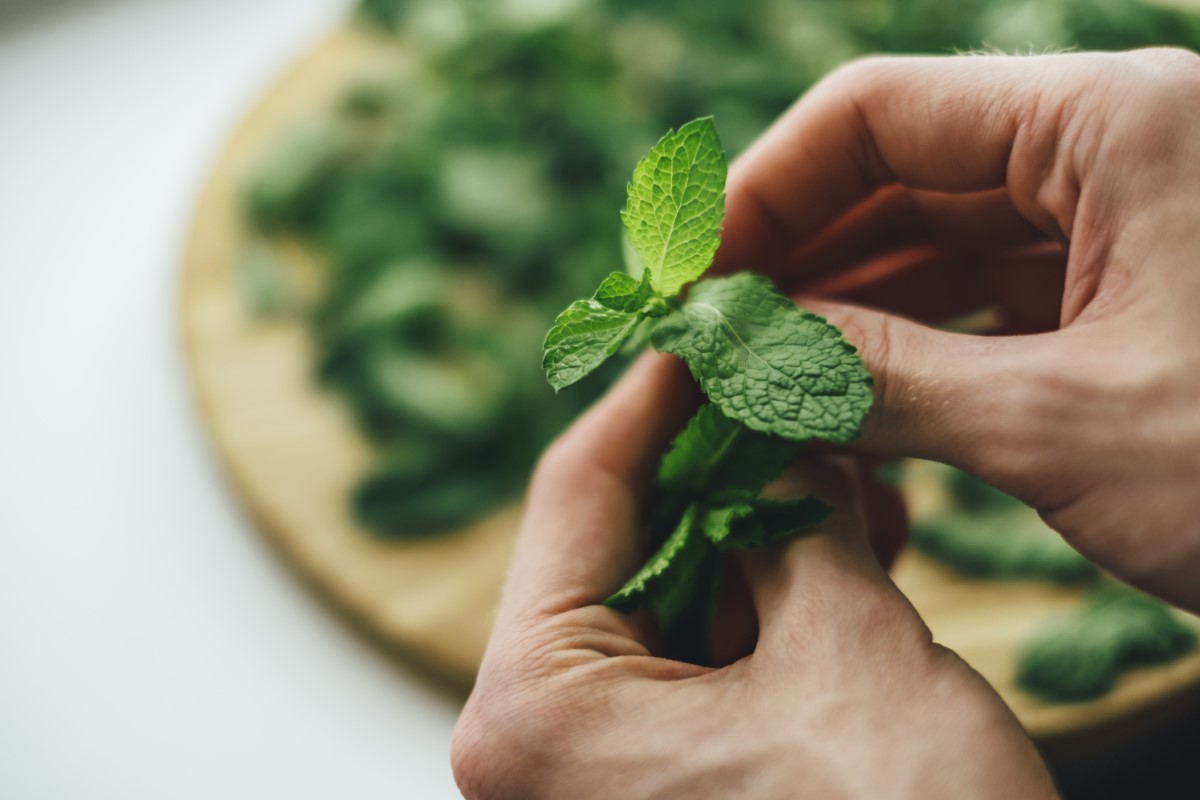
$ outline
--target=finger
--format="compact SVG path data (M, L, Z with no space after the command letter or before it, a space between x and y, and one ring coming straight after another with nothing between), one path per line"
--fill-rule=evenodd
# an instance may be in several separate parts
M853 445L855 451L888 458L909 456L944 462L996 480L1015 477L996 475L997 463L1014 472L1030 467L1039 441L1049 438L1048 421L1058 418L1057 409L1041 407L1051 399L1039 387L1061 370L1050 334L1038 336L986 337L940 331L894 315L850 305L803 299L800 303L833 322L857 348L874 380L875 403L864 421L862 437Z
M921 244L902 249L846 269L808 287L804 294L878 308L933 324L939 324L991 306L986 287L979 282L978 271L971 267L980 260L978 254L927 244Z
M744 572L740 563L735 559L724 559L723 572L713 616L710 643L711 666L721 667L732 663L753 652L758 635L757 618Z
M1066 253L1054 242L1021 248L988 252L966 251L925 244L909 247L849 268L807 288L806 294L877 308L936 325L944 323L993 307L1001 312L1000 326L1012 333L1040 332L1057 329L1066 271Z
M985 263L981 279L988 295L996 306L1002 310L1002 328L1008 334L1041 333L1058 329L1061 319L1067 268L1067 254L1057 243L1047 243L990 259Z
M884 570L889 570L908 539L909 533L908 513L903 495L897 488L882 481L875 475L876 467L873 459L857 459L858 476L869 541L876 558Z
M610 392L555 442L541 460L532 481L500 611L501 619L529 613L551 613L598 603L619 586L640 561L641 502L661 453L696 408L697 398L686 369L674 358L651 354L642 357Z
M774 124L733 166L727 184L727 210L719 262L730 269L755 268L781 261L879 188L897 183L911 188L954 193L980 192L1005 187L1016 210L1043 232L1059 238L1070 228L1081 170L1071 149L1057 146L1061 130L1074 122L1068 115L1103 56L1074 54L1033 57L874 58L854 63L821 82Z
M789 290L804 290L819 281L836 275L847 267L913 244L933 244L959 250L1007 249L1042 241L1046 237L1016 211L1006 189L960 195L914 190L901 186L891 186L880 190L842 216L810 242L800 245L785 263L764 265L764 269Z

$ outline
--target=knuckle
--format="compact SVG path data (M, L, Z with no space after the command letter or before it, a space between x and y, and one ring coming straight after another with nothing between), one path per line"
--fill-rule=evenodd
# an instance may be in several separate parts
M1192 156L1200 104L1200 56L1188 50L1164 47L1147 49L1111 56L1118 70L1112 80L1098 87L1114 104L1112 112L1120 121L1115 128L1121 135L1115 139L1124 158L1139 157L1152 163L1159 162L1175 163ZM1154 119L1155 125L1145 125L1146 119Z
M1149 96L1151 100L1164 110L1176 111L1181 108L1193 108L1200 99L1200 55L1181 48L1153 48L1139 52L1142 62L1152 67L1153 78L1151 82ZM1146 88L1144 80L1137 89L1145 93Z
M451 742L451 768L456 782L463 795L470 800L489 796L488 787L494 784L496 776L491 773L491 765L495 763L488 739L474 717L468 711L464 711L455 728Z
M507 761L498 753L495 743L501 739L481 725L477 717L465 711L457 723L451 742L451 767L456 782L464 797L470 800L476 800L501 796L499 787L507 784L507 777L503 774Z
M580 463L579 448L575 445L569 429L552 442L543 452L534 470L531 482L532 487L555 485L562 481L569 479L578 473Z
M503 700L477 691L468 702L456 725L451 742L451 766L456 783L467 800L493 799L531 796L525 783L544 738L543 726L539 724L540 715L533 712L528 703L510 700L508 693Z
M886 114L887 104L878 102L893 93L895 82L902 77L897 74L905 59L893 56L868 56L850 62L838 68L818 87L832 102L841 104L852 123L853 136L848 138L848 157L859 173L859 179L865 187L881 186L894 181L894 175L879 149L874 132L880 114Z
M1186 80L1190 78L1194 79L1200 76L1200 57L1193 51L1179 47L1153 47L1132 51L1131 56L1144 62L1168 71L1175 77Z
M873 388L878 406L887 407L897 399L890 395L895 391L896 382L890 379L895 366L894 339L895 338L894 321L888 317L880 315L869 334L866 330L854 330L851 334L857 337L854 341L862 342L860 347L864 361L872 368Z
M878 78L894 69L902 61L901 57L882 55L869 55L853 59L841 65L830 74L826 81L847 91L872 86Z

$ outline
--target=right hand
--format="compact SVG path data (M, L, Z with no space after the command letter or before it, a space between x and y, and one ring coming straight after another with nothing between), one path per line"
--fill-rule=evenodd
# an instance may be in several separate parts
M728 181L726 230L717 263L725 269L765 269L793 291L874 304L884 312L828 301L804 303L830 318L858 345L876 382L877 401L857 448L874 454L930 458L968 470L1032 506L1078 550L1122 579L1194 611L1200 611L1200 56L1180 50L1156 49L1117 54L868 59L839 70L808 93L735 163ZM930 323L995 302L1015 311L1021 329L1052 330L1038 335L980 337L942 332L908 318Z

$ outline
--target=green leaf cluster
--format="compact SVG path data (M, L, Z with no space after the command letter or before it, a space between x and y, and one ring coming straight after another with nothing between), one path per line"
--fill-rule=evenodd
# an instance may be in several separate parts
M610 607L627 612L649 609L653 611L669 650L675 657L702 662L707 661L707 639L724 554L734 550L766 546L812 528L826 517L830 508L813 497L781 501L760 496L761 488L776 478L794 459L800 446L796 442L754 431L725 416L710 403L701 407L663 457L656 481L660 494L657 520L677 520L658 549L624 586L605 601Z
M712 403L726 416L753 430L796 441L819 440L843 443L855 439L872 400L871 380L855 350L828 321L797 306L763 276L746 272L693 283L709 268L719 243L727 166L713 119L705 116L663 136L635 168L622 217L642 278L615 273L606 278L591 299L576 301L559 315L544 342L543 369L556 391L579 381L614 355L639 328L657 350L682 357ZM679 301L678 294L691 284L686 299Z
M576 301L559 315L544 342L543 369L556 391L581 380L627 346L632 335L684 360L708 398L662 459L657 479L661 497L655 514L660 547L606 604L623 611L652 610L673 655L705 661L708 628L725 552L769 545L808 529L822 521L830 510L817 499L778 500L761 497L762 489L794 460L803 441L847 442L855 439L872 401L871 380L854 348L826 320L799 308L764 277L746 272L701 281L720 244L727 166L713 119L705 116L663 136L635 167L622 217L631 256L627 261L630 274L615 273L606 278L590 299Z

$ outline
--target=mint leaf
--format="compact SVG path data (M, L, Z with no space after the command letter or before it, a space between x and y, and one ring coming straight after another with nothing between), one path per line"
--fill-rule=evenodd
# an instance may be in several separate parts
M641 280L645 277L645 269L638 255L634 250L630 241L627 231L622 231L621 242L622 258L626 273L637 280Z
M830 508L813 497L791 500L777 500L758 497L753 493L740 490L734 492L722 493L719 500L714 497L714 506L706 510L699 521L699 527L704 536L721 550L742 549L768 545L808 529L824 520L830 512Z
M644 566L617 592L604 601L606 605L619 611L630 612L653 606L661 622L668 622L678 617L693 593L693 579L710 549L703 536L697 534L696 525L699 515L699 507L692 505L685 510L676 528Z
M721 553L713 547L705 545L703 559L683 578L685 585L673 588L669 595L669 603L652 604L655 614L664 651L670 658L705 665L712 665L710 641L722 576L724 560Z
M651 293L650 287L646 281L637 279L625 273L614 272L605 278L592 298L608 309L629 313L635 313L642 310Z
M661 320L651 336L656 349L682 357L708 397L722 412L754 430L800 441L816 439L839 443L853 441L860 433L862 420L872 404L871 379L854 347L844 340L837 328L813 313L798 308L764 276L740 273L731 276L707 280L694 286L682 308Z
M727 167L712 117L706 117L687 123L677 131L666 134L637 165L627 189L627 203L622 215L629 243L643 269L647 272L651 286L661 297L673 297L687 284L699 277L709 266L719 243L721 222L724 214L724 191Z
M667 489L692 493L739 488L756 491L779 475L795 457L800 445L793 441L757 432L724 415L711 403L700 407L685 429L676 438L661 462L657 479L659 484Z
M551 385L558 391L578 381L592 372L618 351L624 341L637 326L641 319L641 315L611 309L594 300L581 300L573 303L557 317L544 342L543 368Z

